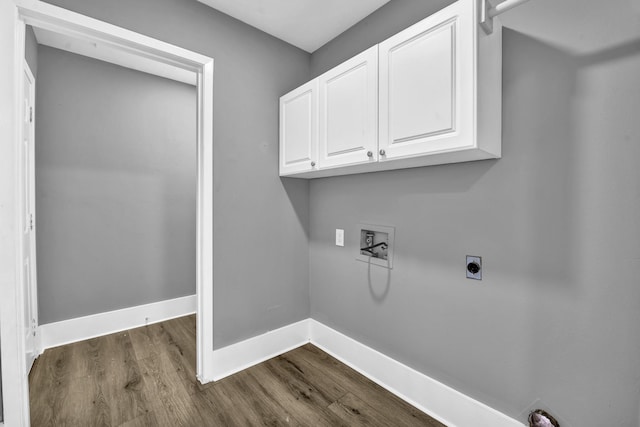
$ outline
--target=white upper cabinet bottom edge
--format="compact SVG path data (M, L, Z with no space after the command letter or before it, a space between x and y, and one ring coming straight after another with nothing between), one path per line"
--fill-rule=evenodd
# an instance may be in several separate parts
M501 158L501 154L496 154L476 149L468 149L441 153L428 156L418 156L393 159L388 161L381 161L364 164L349 165L338 167L324 169L298 174L281 175L282 178L291 178L310 179L339 176L364 173L371 173L415 168L420 167L464 163L483 160L496 160Z

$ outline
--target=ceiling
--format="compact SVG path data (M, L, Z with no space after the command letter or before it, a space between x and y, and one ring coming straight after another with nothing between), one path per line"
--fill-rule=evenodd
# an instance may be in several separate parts
M499 16L503 26L522 33L577 56L597 54L621 47L640 52L640 0L531 0ZM234 17L311 53L391 0L198 0ZM117 52L108 45L91 43L44 29L34 28L38 43L190 84L196 85L196 73L176 67L162 67L152 59Z
M576 55L583 55L601 51L640 39L640 0L531 0L501 15L500 19L504 26L523 33ZM391 0L197 0L222 12L311 53L331 40ZM495 4L503 0L491 0Z
M390 0L197 0L207 5L304 50L311 53L331 40L385 4Z

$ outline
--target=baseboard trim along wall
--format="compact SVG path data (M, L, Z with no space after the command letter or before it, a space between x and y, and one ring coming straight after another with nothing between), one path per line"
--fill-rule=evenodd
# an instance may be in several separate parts
M311 343L375 382L397 396L450 427L523 427L524 424L407 366L359 342L312 319L309 319L310 339Z
M41 325L39 327L42 350L113 333L195 313L197 298L195 294L183 297L137 306Z
M213 352L215 381L296 348L309 342L326 352L414 406L450 427L523 427L524 424L429 377L313 319L307 319L217 350Z
M237 343L214 351L213 356L213 380L216 381L301 346L309 342L309 318L295 323Z
M313 319L306 319L220 349L213 351L213 380L216 381L299 347L309 342L357 371L397 396L450 427L523 427L524 424L429 377L333 329ZM195 313L196 309L196 294L174 299L42 325L40 329L42 350Z

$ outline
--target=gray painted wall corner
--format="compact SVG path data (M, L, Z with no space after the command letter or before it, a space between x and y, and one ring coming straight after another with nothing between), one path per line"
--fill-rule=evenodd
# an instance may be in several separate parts
M310 55L245 24L199 3L174 0L139 0L127 2L52 0L50 3L210 56L215 60L214 83L214 347L219 348L308 317L309 313L308 252L300 249L308 246L308 213L309 199L308 182L286 182L278 177L278 98L309 78Z
M637 194L640 172L634 164L639 155L640 123L631 116L638 111L640 60L637 49L619 49L578 57L510 30L505 30L503 52L503 159L315 180L311 184L310 291L312 317L523 422L528 408L539 399L569 425L597 427L602 425L637 426L640 401L638 391L640 339L633 326L640 324L640 293L635 275L640 257L640 226L634 213L640 210ZM399 25L415 19L416 2L398 0L388 4L312 56L312 72L315 76L385 38ZM358 222L370 222L396 226L396 251L393 271L377 269L355 261ZM484 275L482 283L465 279L464 255L483 255ZM336 247L333 241L336 227L345 229L345 248Z
M39 316L42 324L195 294L196 92L192 86L128 69L41 45L38 49L39 67L36 101L36 183Z

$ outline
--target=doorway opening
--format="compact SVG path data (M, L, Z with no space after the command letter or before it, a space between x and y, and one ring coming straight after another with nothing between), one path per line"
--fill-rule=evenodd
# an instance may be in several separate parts
M149 37L42 2L18 2L15 15L16 43L14 50L14 79L16 83L22 81L23 62L17 58L24 55L26 24L71 40L83 49L90 51L98 50L111 58L108 62L181 81L185 78L192 79L197 93L196 130L196 294L197 298L196 315L196 366L197 378L202 384L212 380L213 328L213 65L213 59L154 39ZM29 407L26 351L27 343L22 334L8 334L3 327L2 344L16 353L2 367L3 383L17 385L16 390L4 390L4 410L12 412L5 417L5 421L29 425ZM16 285L17 304L7 313L7 318L14 319L16 328L21 327L26 314L25 305L28 299L23 286L24 278L20 277ZM21 119L22 91L17 91L14 102L16 117ZM19 178L24 169L16 155L16 183L22 182ZM22 206L24 197L19 190L16 211ZM22 256L18 258L16 271L24 271L21 264ZM23 240L17 237L18 244Z

